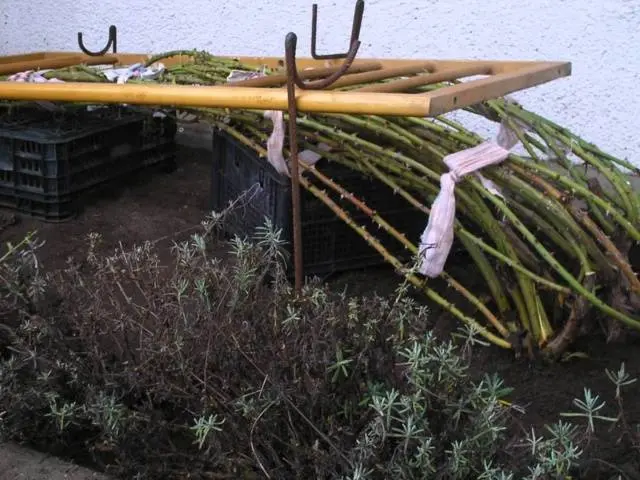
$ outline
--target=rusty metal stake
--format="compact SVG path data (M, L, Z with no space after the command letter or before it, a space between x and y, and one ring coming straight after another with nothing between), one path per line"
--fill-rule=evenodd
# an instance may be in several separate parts
M285 43L287 78L288 112L289 116L289 146L291 159L292 189L292 219L294 252L295 284L295 289L296 293L300 293L302 288L303 268L302 243L300 201L299 168L298 159L297 130L297 107L295 93L295 89L296 85L295 80L297 74L294 57L297 39L295 34L289 33L286 38Z
M303 258L302 243L299 165L297 137L297 113L296 88L312 90L319 90L327 88L343 76L353 63L360 45L359 37L364 6L364 0L357 0L353 23L351 40L348 52L344 54L327 55L320 58L346 58L341 67L326 78L311 82L305 83L299 75L296 64L297 35L292 32L288 33L285 40L285 52L287 79L287 90L289 125L289 145L291 162L292 188L292 220L294 252L295 290L298 295L301 291L303 280ZM312 54L315 58L319 58L315 53L315 46L317 22L317 6L314 4L312 27Z

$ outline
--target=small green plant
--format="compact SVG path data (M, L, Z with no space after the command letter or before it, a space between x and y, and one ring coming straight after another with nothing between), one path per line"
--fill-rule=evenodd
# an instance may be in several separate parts
M101 391L93 401L88 402L85 408L85 412L92 421L94 425L100 428L108 440L115 441L119 438L126 421L127 413L126 407L112 394L107 394Z
M588 423L587 432L591 434L595 433L595 425L594 420L599 420L609 422L616 422L617 418L603 416L597 413L605 406L606 402L602 401L600 402L599 396L592 393L590 389L584 388L584 399L574 399L573 402L574 406L578 408L580 412L567 412L560 414L565 417L582 417L586 418Z
M59 396L53 392L47 395L49 402L49 412L45 415L53 418L57 427L59 433L64 433L68 426L74 422L77 413L80 407L75 402L59 401Z
M595 433L596 426L596 421L606 422L612 425L620 425L623 436L627 436L635 449L640 449L640 444L639 425L633 427L627 423L624 407L623 396L623 388L634 384L638 379L631 376L626 370L624 361L616 372L609 369L605 369L605 373L607 377L615 387L614 396L617 408L617 413L615 416L598 413L602 411L606 405L606 401L600 401L599 395L594 394L591 390L585 387L583 399L574 399L573 404L578 411L574 412L564 412L559 415L564 417L585 418L587 423L585 431L586 438L591 438Z
M577 427L568 423L559 421L554 424L545 427L549 437L537 436L534 430L526 438L525 445L530 451L530 456L533 460L533 465L528 467L528 475L523 480L532 480L550 478L566 478L571 476L571 472L584 452L577 446L580 441Z
M357 425L367 413L367 405L360 403L369 383L387 382L393 375L392 361L398 321L396 313L404 306L374 295L355 299L333 291L315 279L305 284L302 295L295 295L285 275L286 252L278 230L269 221L250 238L214 239L222 217L216 213L202 223L202 231L173 244L174 263L169 267L162 265L154 243L105 251L100 235L88 235L86 257L71 259L66 268L44 276L33 267L38 259L15 250L2 265L2 274L13 279L12 288L3 291L1 308L14 313L15 324L7 325L13 356L0 360L0 406L3 430L8 436L51 445L80 442L101 462L103 453L117 463L118 475L156 478L184 467L235 472L255 468L277 478L299 469L313 476L319 467L329 476L343 469L349 425ZM408 304L402 315L406 333L425 330L427 310ZM24 287L38 278L46 279L45 294L53 301L45 306ZM211 251L227 244L232 255L218 259ZM31 269L23 268L25 258L30 261Z
M605 369L605 373L610 380L616 387L615 392L615 397L617 401L622 401L622 388L634 384L637 380L637 378L632 378L626 370L624 361L622 362L620 367L617 372L613 372L609 369Z
M201 450L213 432L221 432L224 423L224 419L220 420L217 415L210 415L207 417L201 416L194 419L195 424L191 428L195 435L198 448Z
M335 361L328 367L328 371L332 374L331 382L336 382L342 377L346 379L349 375L348 365L354 360L344 357L344 353L342 348L338 345L336 349Z

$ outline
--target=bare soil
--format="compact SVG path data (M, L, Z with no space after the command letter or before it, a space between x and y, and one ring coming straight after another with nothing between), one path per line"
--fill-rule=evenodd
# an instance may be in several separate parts
M178 160L177 170L170 174L156 174L147 178L136 178L118 191L91 202L78 217L66 223L51 224L25 217L14 216L10 211L0 211L0 242L19 241L28 231L37 230L39 239L46 242L41 251L41 260L46 268L63 267L68 257L85 250L87 233L98 232L103 236L105 249L110 250L121 244L125 247L148 240L154 241L169 255L170 243L184 238L194 231L208 211L210 174L209 151L184 148ZM640 377L640 340L628 337L625 344L606 344L603 338L595 337L577 344L577 349L588 354L588 358L579 358L552 366L535 364L514 359L511 353L494 348L477 350L474 354L474 368L479 372L497 372L514 391L513 401L526 409L520 420L524 431L558 421L560 412L572 410L572 399L582 397L584 388L589 388L607 402L605 415L614 414L614 389L605 374L605 368L617 370L623 361L632 375ZM67 465L41 467L40 457L33 453L21 453L11 445L0 451L0 479L66 479L95 478L80 470L71 471ZM640 478L640 452L618 443L619 431L608 431L608 425L600 424L595 441L599 460L593 461L586 478L612 478L597 473L597 466L609 464L620 470L621 478ZM355 293L376 290L380 293L388 293L397 286L398 278L390 269L378 268L338 276L328 280L340 289L346 287ZM640 422L640 381L627 388L625 409L628 421L636 424ZM444 315L439 318L437 329L448 331L455 320ZM67 457L74 458L73 451Z

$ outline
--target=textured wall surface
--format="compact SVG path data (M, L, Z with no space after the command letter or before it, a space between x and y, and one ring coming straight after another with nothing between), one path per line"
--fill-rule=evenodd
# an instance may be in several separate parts
M640 0L537 0L533 2L510 0L427 0L422 2L399 0L366 0L360 57L448 58L569 60L574 64L572 76L513 95L526 106L570 128L603 148L640 166L640 97L637 93L640 76ZM106 41L109 23L119 28L118 51L155 52L179 48L198 48L221 54L283 55L284 37L290 29L299 34L299 55L308 55L312 0L251 0L128 1L98 0L41 2L18 0L0 0L0 55L49 49L76 49L76 33L83 30L88 48L101 49ZM351 1L316 0L319 6L319 51L345 51L355 4ZM494 132L479 125L488 136Z

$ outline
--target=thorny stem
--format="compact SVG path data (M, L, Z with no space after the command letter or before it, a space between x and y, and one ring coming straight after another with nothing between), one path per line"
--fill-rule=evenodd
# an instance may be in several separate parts
M406 236L400 233L385 221L375 212L371 210L362 202L354 197L354 195L347 192L334 182L323 175L314 168L303 166L304 170L313 172L316 177L346 198L359 208L377 223L381 227L400 242L415 255L418 253L418 249L414 244L407 240ZM474 306L480 310L495 328L506 338L509 336L509 332L484 304L482 301L472 294L450 275L446 272L442 272L441 276L446 280L448 284L470 301Z
M569 293L569 289L542 277L529 270L494 248L485 242L479 237L472 234L462 226L459 220L456 220L454 227L455 231L460 235L462 241L468 242L476 245L481 249L541 285L553 290L564 293ZM429 215L430 210L413 196L399 185L389 176L384 174L376 167L371 162L367 156L363 155L359 159L376 177L389 186L397 193L407 200L411 205Z
M327 177L315 168L307 166L301 161L300 166L301 170L310 172L323 183L336 191L342 197L347 199L375 222L382 228L396 239L415 256L418 252L418 248L399 232L389 224L376 212L367 207L365 203L355 197L352 193L348 192L335 182ZM484 304L483 302L465 288L457 281L447 273L443 271L442 276L448 284L461 294L483 313L489 321L505 338L509 336L509 332ZM236 131L232 134L239 140L242 135ZM231 133L233 127L225 126L224 130ZM323 193L321 200L326 203L328 197ZM266 156L266 151L261 148L261 153Z
M624 258L620 251L604 232L591 220L586 212L580 210L574 206L570 206L569 209L572 214L596 239L608 253L608 258L612 260L623 273L627 279L633 291L640 294L640 281L628 262ZM557 198L560 194L553 186L541 180L538 183L545 191L550 196ZM528 177L534 182L539 179L532 177Z
M539 300L535 296L531 297L532 292L530 287L525 284L521 287L528 293L525 296L529 304L529 311L532 316L532 320L539 324L539 321L536 321L537 317L539 320L538 310L539 304ZM532 299L534 301L529 303L528 299ZM434 174L431 175L434 176Z
M626 233L632 240L639 241L640 196L634 193L616 165L639 171L635 166L609 155L560 126L513 103L498 99L463 109L496 122L502 121L515 132L530 158L512 154L499 166L486 168L483 174L497 185L506 200L494 196L474 177L464 179L457 187L455 233L479 270L502 315L510 313L512 303L523 327L535 336L539 345L566 345L572 327L560 328L561 341L547 343L552 333L538 288L551 289L560 299L571 292L633 328L640 328L640 321L607 305L595 295L587 282L592 272L599 276L622 275L636 294L640 285L625 256L607 235ZM309 148L332 160L375 178L390 187L411 205L428 216L430 211L423 203L431 201L439 191L440 175L447 169L441 159L459 149L475 146L484 139L443 115L434 119L325 114L298 118L299 139ZM177 50L150 58L146 65L179 55L190 57L195 61L167 67L160 82L213 84L224 83L232 69L255 71L260 67L243 65L236 59L222 58L193 50ZM259 110L188 109L194 113L207 116L220 128L241 135L241 140L261 156L267 156L263 144L270 126ZM402 272L413 285L423 289L425 282L403 266L375 237L365 231L323 192L303 179L306 188L353 228L389 262ZM590 165L613 185L613 191L595 191L578 168L573 166L565 152L567 148L586 165ZM356 205L388 233L415 254L415 244L353 195L342 196ZM427 297L439 303L465 323L473 325L475 321L463 314L432 290L426 290ZM61 69L59 73L72 72L89 81L107 81L90 67L75 70ZM339 193L342 186L324 177L318 169L310 169L315 177ZM567 256L565 262L577 261L571 272L550 252L557 249ZM502 323L486 309L485 316L503 335ZM313 147L314 142L324 142L332 146L331 154ZM450 82L412 89L416 92L433 91ZM445 273L442 278L464 295L464 289ZM576 208L571 199L586 202L588 214ZM553 166L542 159L551 151L557 158ZM465 297L473 303L479 301L477 295L467 291ZM549 267L536 269L536 261ZM556 164L567 172L554 170ZM539 239L531 231L540 231Z
M617 208L595 194L586 187L544 165L542 162L530 162L518 155L511 154L505 163L508 165L512 163L516 163L524 168L541 175L550 180L556 181L573 193L580 194L584 200L599 207L607 214L612 216L635 240L640 241L640 233L633 224L629 222ZM469 146L473 146L479 143L482 139L476 135L471 133L465 133L464 127L458 126L456 129L457 135L455 136ZM485 102L487 106L493 109L494 113L500 118L500 109L496 107L498 100ZM412 119L412 121L422 124L431 123L423 119ZM536 117L539 121L554 125L549 120ZM510 107L522 113L524 110L518 107ZM453 121L447 120L448 125L457 125ZM446 129L442 129L442 133L450 134ZM585 143L582 141L577 142L581 145ZM530 112L527 112L528 115L535 115ZM560 126L556 129L562 129Z
M586 297L596 306L604 312L616 318L636 330L640 330L640 320L628 316L623 313L616 310L603 302L590 291L584 288L537 240L533 234L521 223L519 219L506 208L503 208L503 203L499 200L489 197L490 199L511 220L514 225L529 241L536 249L543 259L549 263L567 282L576 292Z
M342 209L322 191L313 185L304 177L300 175L300 183L311 193L322 201L361 236L400 272L405 273L410 282L416 287L424 291L433 300L441 306L457 316L466 323L478 328L487 339L498 345L506 348L510 348L510 344L504 340L496 336L487 330L475 320L465 315L449 302L439 295L434 291L426 286L426 282L422 280L405 268L399 260L389 253L387 249L361 226L356 224L343 209ZM218 128L226 131L240 141L254 148L258 148L264 155L267 152L261 147L256 145L249 139L231 127L222 123L218 123ZM308 167L304 167L304 163L300 163L304 170L312 170ZM500 330L505 329L500 324Z
M446 300L434 291L426 286L424 281L418 278L415 274L408 270L394 257L372 236L364 229L356 224L345 212L330 199L324 197L321 191L312 185L305 179L301 179L301 183L314 195L318 198L322 200L346 223L355 230L392 265L400 272L404 273L407 279L416 287L424 291L428 297L457 317L465 323L476 329L482 335L488 340L498 346L505 348L511 348L511 344L507 341L498 337L490 332L473 318L467 316L451 303Z

